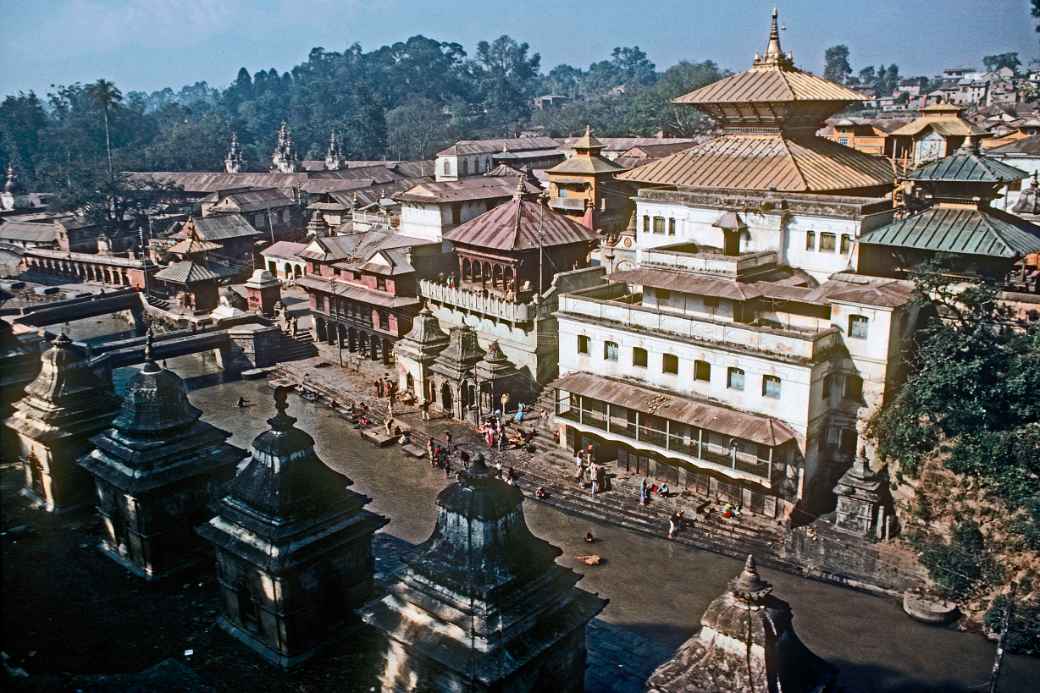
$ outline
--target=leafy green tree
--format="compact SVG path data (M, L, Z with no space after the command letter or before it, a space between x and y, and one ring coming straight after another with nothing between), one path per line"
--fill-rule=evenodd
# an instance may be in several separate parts
M409 101L387 112L386 117L388 149L393 159L420 160L432 158L436 151L449 143L450 133L448 126L448 118L436 102L428 98L420 97Z
M827 79L839 83L845 83L851 74L852 70L849 60L849 47L843 44L839 44L826 49L825 54L825 66L823 76Z
M99 79L86 87L86 93L103 112L109 178L114 179L112 163L112 153L109 116L111 111L117 108L123 97L121 92L111 81L104 79Z
M1009 68L1013 71L1017 72L1021 64L1019 57L1017 52L1006 52L1006 53L991 55L983 57L983 63L987 71L995 71L1003 67Z
M478 42L475 60L471 67L478 83L481 99L488 114L488 120L501 126L510 127L528 118L531 110L531 100L538 82L540 54L529 54L530 48L526 42L519 42L504 34L490 43L484 41Z
M617 47L613 49L611 61L624 84L644 86L652 85L657 77L655 64L650 61L646 53L637 46L632 47Z

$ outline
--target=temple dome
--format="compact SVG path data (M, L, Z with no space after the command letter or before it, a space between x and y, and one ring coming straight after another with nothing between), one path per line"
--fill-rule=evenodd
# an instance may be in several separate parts
M52 342L50 348L41 355L41 367L38 376L26 389L26 395L60 406L67 400L100 389L104 389L104 385L90 367L87 353L84 349L76 345L64 334L60 334Z
M178 375L158 365L152 358L152 342L149 334L145 348L146 364L129 383L120 412L113 422L113 427L125 434L155 434L193 425L200 417L202 412L188 401L185 383Z

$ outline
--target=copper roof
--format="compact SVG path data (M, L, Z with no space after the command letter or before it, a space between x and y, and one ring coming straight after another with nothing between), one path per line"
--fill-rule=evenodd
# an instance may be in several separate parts
M578 154L566 160L547 170L547 174L583 175L605 174L619 172L626 169L622 166L601 156L597 153L592 155Z
M578 372L566 375L555 383L555 387L572 394L577 394L674 421L680 422L736 438L774 447L796 438L797 434L792 428L780 421L766 416L751 414L697 399L690 395L675 395L616 379L584 373Z
M978 127L967 121L960 118L939 119L922 117L908 123L890 132L890 136L898 137L902 136L913 137L929 128L946 137L982 136L987 134L986 130Z
M555 140L547 137L521 137L519 138L506 138L479 140L460 140L453 145L437 153L437 156L450 156L480 154L494 154L504 152L512 152L536 150L556 150L559 145Z
M658 160L619 175L618 179L650 184L692 187L727 188L750 190L775 190L781 192L819 192L891 186L894 179L890 163L882 157L866 154L826 139L808 135L793 136L775 132L763 134L729 133L703 144Z
M297 285L301 286L307 290L316 291L361 302L386 308L394 309L418 305L420 302L418 298L405 296L395 296L371 289L361 285L307 275L296 280Z
M598 238L593 231L570 218L538 203L523 199L517 194L511 202L502 204L444 234L444 238L459 244L497 250L524 250L593 242Z
M260 254L266 257L283 258L297 258L302 251L306 249L307 244L287 241L277 241L266 249L262 250Z
M180 238L186 238L191 228L195 230L197 237L205 241L219 241L247 237L258 236L262 233L252 226L243 216L237 214L224 214L206 217L188 219L174 237Z
M1040 227L1013 215L989 208L977 209L934 207L920 213L863 233L860 239L861 244L899 247L920 250L978 255L1006 258L1015 258L1040 251Z

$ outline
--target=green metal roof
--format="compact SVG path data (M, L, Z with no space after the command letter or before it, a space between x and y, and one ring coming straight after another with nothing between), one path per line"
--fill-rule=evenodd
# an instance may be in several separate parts
M910 180L929 181L996 183L1003 183L1022 179L1028 176L1027 172L970 149L960 148L952 155L927 164L913 171L909 176Z
M861 244L890 246L942 252L1013 258L1040 251L1040 227L1015 216L993 209L958 209L935 207L862 234L860 240Z

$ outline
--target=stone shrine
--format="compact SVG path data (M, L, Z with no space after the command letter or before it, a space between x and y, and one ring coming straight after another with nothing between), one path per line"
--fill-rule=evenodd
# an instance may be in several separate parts
M26 388L24 397L14 405L15 413L6 420L6 426L17 434L19 449L19 460L24 465L26 485L22 492L49 512L64 511L89 502L94 488L91 476L77 464L77 460L91 449L90 437L108 427L119 408L119 401L110 388L92 369L85 351L62 333L52 341L51 348L42 354L39 374Z
M100 547L108 556L139 576L154 580L198 562L203 544L193 530L196 525L209 519L208 503L222 495L225 483L234 476L235 465L246 456L245 451L225 443L230 434L200 420L201 411L190 404L183 380L173 372L159 367L152 358L151 334L146 341L144 367L129 383L122 407L111 428L91 439L97 449L81 459L80 464L95 477L98 510L106 529Z
M424 306L413 320L411 330L394 344L394 352L399 374L398 386L401 392L412 392L419 401L434 402L437 398L437 394L430 378L430 367L439 353L447 347L450 338L441 329L438 321L428 306Z
M274 314L274 306L280 299L280 293L281 285L279 280L270 272L264 269L256 269L244 285L248 305L248 309L271 318Z
M889 524L885 506L887 478L883 471L876 472L871 469L865 449L861 448L852 466L842 475L834 489L837 501L834 519L834 525L837 529L870 539L879 538L887 538Z
M742 572L730 582L728 590L710 603L701 619L702 630L681 646L674 657L658 667L646 683L649 693L743 693L747 692L824 693L835 691L836 669L813 653L802 643L793 629L790 605L772 595L772 585L758 574L753 556L749 555Z
M351 617L351 610L369 598L373 582L374 562L371 546L372 534L389 521L364 509L370 498L346 489L353 481L326 466L315 454L313 438L294 426L296 419L286 414L288 387L279 385L275 391L276 415L267 421L271 428L255 438L248 463L229 484L227 495L216 504L217 516L198 528L198 534L216 546L218 580L223 598L223 614L217 621L225 630L272 663L287 668L305 660L332 637L336 629Z
M476 331L470 326L450 328L448 343L435 357L429 369L432 392L437 393L433 400L442 411L459 420L466 420L467 412L478 403L475 367L484 357L485 351L480 348Z
M501 481L480 457L437 497L438 515L434 531L402 573L402 577L385 598L367 605L361 612L363 619L386 637L386 662L381 678L382 690L494 691L499 692L542 691L576 692L584 690L586 656L585 627L608 603L596 595L573 587L582 576L554 563L562 551L530 533L525 521L520 490Z

